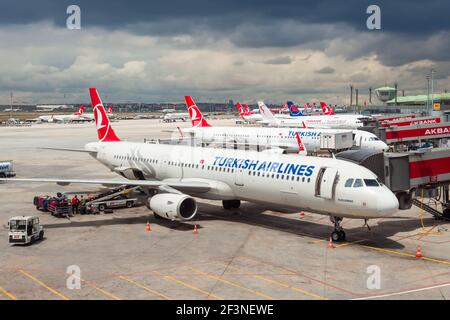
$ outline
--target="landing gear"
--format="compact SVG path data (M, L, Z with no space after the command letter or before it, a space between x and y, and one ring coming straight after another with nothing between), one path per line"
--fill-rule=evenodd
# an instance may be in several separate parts
M335 242L341 242L346 240L346 235L343 229L340 225L343 219L342 217L332 217L334 216L330 217L331 222L334 223L335 228L333 232L331 233L331 237L334 243Z
M224 209L229 210L234 209L238 209L240 206L240 200L224 200L222 201L223 207Z

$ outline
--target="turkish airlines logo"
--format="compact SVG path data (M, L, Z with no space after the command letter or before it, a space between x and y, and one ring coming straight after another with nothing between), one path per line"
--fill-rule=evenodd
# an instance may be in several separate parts
M108 132L109 125L109 121L104 108L102 104L100 104L102 103L98 104L94 107L94 111L96 123L96 127L98 132L98 137L100 141L104 140Z

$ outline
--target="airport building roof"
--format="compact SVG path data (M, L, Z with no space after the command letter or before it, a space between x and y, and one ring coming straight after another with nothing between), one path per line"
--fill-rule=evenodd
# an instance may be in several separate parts
M397 99L397 104L405 104L409 105L420 104L426 104L427 102L427 95L417 95L413 96L398 96ZM433 99L435 102L450 101L450 93L436 93L433 95ZM395 98L393 99L389 100L388 99L387 104L395 104ZM432 97L430 93L429 97L429 101L431 101Z

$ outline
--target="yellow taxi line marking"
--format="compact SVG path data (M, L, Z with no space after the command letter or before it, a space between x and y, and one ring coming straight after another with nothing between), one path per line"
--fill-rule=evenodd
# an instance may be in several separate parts
M179 284L195 291L200 292L205 295L213 297L220 300L224 300L224 298L214 294L208 292L194 286L190 284L176 278L168 275L164 275L156 271L154 272L159 275L164 277L164 278L175 282Z
M373 250L384 252L400 255L402 256L413 257L415 258L415 254L406 253L402 252L395 251L387 249L380 248L366 245L359 245ZM442 264L446 264L450 265L450 261L434 259L432 258L422 257L421 260L425 260L434 262Z
M273 300L274 298L258 291L247 288L238 284L224 279L217 276L212 275L193 268L191 268L193 271L201 275L206 276L210 278L214 279L232 286L240 288L246 291L250 292L254 294L262 297L266 299Z
M362 239L354 241L350 242L347 242L340 244L335 245L335 248L344 247L346 246L356 244L364 241L367 239Z
M58 296L64 300L70 300L70 299L54 289L48 286L40 280L36 278L32 275L22 269L18 270L18 271L38 284L54 294Z
M296 287L293 287L289 285L278 281L273 279L267 278L263 276L259 275L254 275L252 276L262 280L287 288L291 289L294 291L300 292L307 295L320 299L325 300L327 300L328 299L324 297L307 291ZM232 268L230 269L241 270L237 268L229 265L227 267Z
M107 291L96 286L90 282L86 280L82 279L79 279L86 284L91 287L108 297L114 300L121 300L120 298L113 294Z
M119 278L128 282L136 286L162 298L168 300L172 300L171 298L153 289L148 288L148 287L141 284L131 279L127 278L123 276L119 276Z
M17 297L15 296L11 293L1 287L0 288L0 292L1 292L5 295L12 300L17 300Z
M277 285L283 287L290 289L294 291L300 292L306 295L319 299L323 300L327 300L328 299L324 297L310 292L296 287L294 287L282 282L280 282L276 280L268 278L258 275L254 275L254 277Z

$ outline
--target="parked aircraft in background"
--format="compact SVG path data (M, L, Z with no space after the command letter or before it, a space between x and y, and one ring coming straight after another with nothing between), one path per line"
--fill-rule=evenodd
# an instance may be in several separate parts
M394 194L377 179L376 175L369 170L352 162L330 158L273 154L252 151L196 147L162 144L136 143L120 140L114 131L96 89L91 87L90 91L99 141L86 144L84 149L61 149L67 151L77 151L89 154L112 171L121 175L127 179L72 179L50 178L22 179L0 179L8 181L37 182L55 182L61 185L74 183L118 186L122 185L139 186L147 190L151 190L156 194L148 199L148 206L155 214L168 219L192 220L198 211L195 197L222 201L224 209L238 209L242 200L261 204L279 210L304 210L330 216L335 226L331 236L334 241L346 240L341 223L344 217L366 220L372 218L388 217L398 210L398 201Z
M363 130L341 129L307 128L287 128L265 127L214 127L204 119L203 115L190 96L185 96L186 105L189 112L192 124L192 128L188 128L180 129L183 133L187 134L203 143L210 144L220 144L225 143L233 145L234 144L251 147L256 150L267 149L281 153L294 153L298 151L298 141L295 135L298 133L303 141L305 148L309 151L318 151L320 147L321 134L327 134L348 133L349 139L353 140L354 149L368 149L382 151L388 150L388 146L372 133Z

